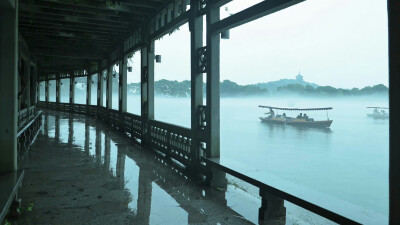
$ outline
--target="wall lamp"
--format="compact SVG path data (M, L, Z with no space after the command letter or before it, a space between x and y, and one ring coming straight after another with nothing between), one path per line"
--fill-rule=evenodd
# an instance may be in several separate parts
M221 39L230 39L230 30L226 30L222 32L221 33Z
M157 63L161 63L161 55L155 55L156 64Z
M130 66L126 69L128 69L128 72L132 72L132 67Z

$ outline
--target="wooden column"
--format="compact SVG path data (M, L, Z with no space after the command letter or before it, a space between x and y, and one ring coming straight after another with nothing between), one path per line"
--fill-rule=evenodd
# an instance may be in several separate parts
M47 104L49 101L49 82L48 77L46 77L45 86L45 100Z
M91 77L92 79L92 74L89 73L90 68L89 70L88 68L87 82L86 97L86 105L89 106L91 105L91 93L92 81Z
M0 172L11 171L17 170L17 124L18 120L17 116L18 112L18 103L17 99L18 89L18 1L4 1L0 6L0 58L0 107L0 133Z
M215 158L220 156L220 92L219 88L220 82L220 33L211 33L210 25L220 19L219 11L219 7L210 6L207 10L207 70L207 99L206 120L207 124L206 128L207 136L207 157Z
M98 75L97 96L97 106L102 106L103 104L103 88L104 82L103 77L102 64L100 61L98 64Z
M30 81L30 60L28 55L26 59L27 60L22 60L24 61L23 66L23 73L25 85L25 88L23 96L23 101L21 101L25 103L26 108L28 108L31 106L30 97L31 99L30 93L31 95L30 90L31 86Z
M36 83L37 83L36 88L36 102L40 102L40 92L41 94L40 89L40 85L41 81L37 80Z
M107 70L107 78L106 83L107 87L106 92L106 106L108 109L112 109L112 80L113 76L112 72L113 65L108 65Z
M124 54L122 57L122 60L120 61L119 72L119 111L122 112L126 112L127 110L127 58Z
M61 95L61 85L60 74L57 74L56 83L56 102L57 104L60 103Z
M200 140L199 138L201 130L200 129L200 118L199 109L203 104L203 72L199 71L199 60L200 60L198 52L203 45L203 17L198 15L199 7L199 0L191 0L191 13L189 21L189 26L191 34L191 133L191 137L192 141L191 148L191 157L193 162L192 167L195 172L199 162Z
M141 142L145 143L148 136L148 121L154 119L154 41L148 39L148 43L142 47L141 52L141 109L141 113L143 120L142 125L142 129L144 140ZM143 37L144 41L148 37Z
M39 92L37 91L39 86L38 81L37 75L36 66L31 64L31 74L33 83L32 84L33 92L32 90L33 96L31 98L31 105L35 105L38 101L38 94Z
M207 15L206 19L207 23L207 50L206 54L207 62L206 70L207 74L207 83L206 88L207 94L206 121L206 125L205 129L206 133L206 158L220 158L220 33L213 33L211 29L211 24L220 20L220 10L219 6L212 6L212 5L207 8ZM207 179L210 186L220 188L226 189L227 184L226 175L225 173L211 166Z
M398 138L400 134L400 106L397 101L400 97L400 86L398 81L398 77L400 73L400 2L397 0L389 0L388 5L389 40L389 94L390 116L390 123L389 130L390 130L389 141L390 145L389 160L389 224L393 225L400 224L400 147L400 139Z
M75 102L75 76L74 71L71 71L70 74L70 89L69 98L70 98L69 102L71 105L72 108L72 104L76 103Z

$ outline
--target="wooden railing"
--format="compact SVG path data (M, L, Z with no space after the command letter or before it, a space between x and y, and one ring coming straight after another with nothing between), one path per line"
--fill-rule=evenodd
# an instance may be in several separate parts
M36 114L36 110L35 106L31 106L31 107L23 109L18 112L18 128L19 130L23 128Z
M168 156L176 160L187 167L190 167L192 163L191 154L191 139L190 137L191 133L190 129L154 120L151 120L146 123L146 128L148 131L148 145ZM144 124L140 116L125 112L122 113L116 110L94 105L72 104L66 103L44 102L40 102L36 105L49 109L75 113L89 115L104 121L113 127L127 134L132 138L141 142L144 141L143 128Z
M258 181L251 177L241 174L232 168L225 167L212 159L205 158L206 142L201 142L199 148L192 148L191 131L190 129L154 120L144 121L142 117L137 115L131 114L126 112L122 113L116 110L110 109L100 106L91 105L89 106L77 104L71 105L67 103L40 102L36 105L46 108L89 115L104 121L113 127L119 130L131 138L147 145L169 158L173 159L181 164L183 169L194 168L199 176L214 176L211 171L215 169L223 173L227 173L255 186L260 188L260 194L263 203L260 209L260 216L262 211L267 209L266 204L267 200L264 199L265 192L272 193L274 198L287 200L312 212L336 222L346 224L358 224L357 222L323 207L312 203L302 198L290 194L276 188L271 188L268 184ZM192 159L192 149L198 149L200 158L196 160Z
M27 150L37 135L39 131L42 124L42 118L41 111L37 112L34 106L33 106L28 109L20 112L18 118L19 116L19 123L18 123L20 128L18 133L17 134L17 146L18 158L18 162L21 162L24 155Z
M154 120L150 120L149 123L150 139L150 143L152 147L160 151L166 155L175 159L184 165L188 167L192 164L191 155L190 153L191 149L191 130L187 128L182 127Z

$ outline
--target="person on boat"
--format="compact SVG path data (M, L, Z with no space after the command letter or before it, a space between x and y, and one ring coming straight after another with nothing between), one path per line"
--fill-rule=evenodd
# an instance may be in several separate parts
M269 118L271 118L275 117L275 115L274 111L270 108L268 109L270 110L267 114L266 112L267 116L269 113Z
M299 119L303 118L303 114L301 113L296 117Z
M305 112L304 117L307 121L308 119L308 117L306 113Z

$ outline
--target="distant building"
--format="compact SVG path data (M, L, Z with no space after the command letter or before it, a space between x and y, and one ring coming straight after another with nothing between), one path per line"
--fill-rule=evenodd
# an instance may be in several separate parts
M296 76L296 80L299 81L304 81L303 77L300 73Z

